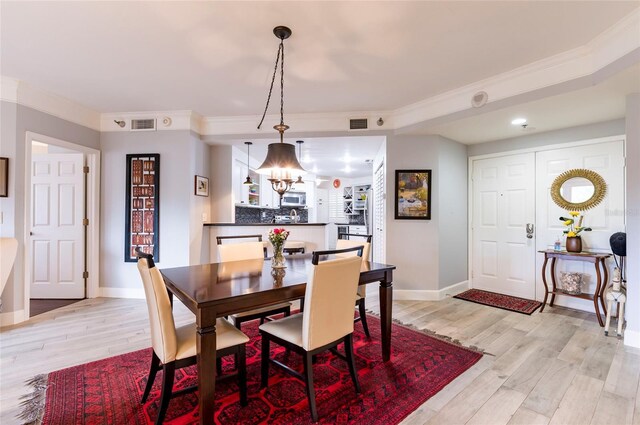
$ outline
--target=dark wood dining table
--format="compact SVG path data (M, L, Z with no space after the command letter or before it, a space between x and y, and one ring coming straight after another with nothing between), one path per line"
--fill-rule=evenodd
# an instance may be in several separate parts
M285 301L291 301L304 297L308 271L311 266L311 254L287 257L286 269L272 269L270 260L250 260L161 269L169 295L176 297L195 314L197 330L197 357L200 425L214 423L214 404L216 365L216 319L228 315L258 308ZM395 266L363 261L359 282L360 286L379 281L379 298L381 330L382 361L389 361L391 352L392 294L392 279Z

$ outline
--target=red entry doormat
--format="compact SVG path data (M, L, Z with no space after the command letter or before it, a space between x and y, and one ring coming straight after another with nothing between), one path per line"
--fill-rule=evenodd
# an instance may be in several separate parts
M537 301L481 290L475 289L471 289L454 296L454 298L457 298L485 305L503 309L520 313L530 315L542 305L542 303Z
M321 423L360 424L396 424L479 360L482 354L399 325L392 325L392 359L386 363L381 361L380 324L378 317L368 315L368 321L372 338L367 340L359 323L355 325L354 343L356 362L362 393L356 395L345 361L329 352L318 356L314 369L316 400ZM152 424L156 417L159 401L162 372L158 373L154 387L146 404L141 406L140 400L146 383L151 350L146 349L53 372L48 375L43 424ZM311 423L304 383L271 366L269 388L260 390L260 339L256 320L243 325L242 329L251 339L247 346L249 406L242 408L239 403L237 380L233 378L221 381L216 386L216 424L302 424ZM172 398L164 422L170 424L193 424L198 422L197 391ZM195 384L198 374L194 366L177 371L174 390ZM301 358L294 353L290 353L287 362L302 370ZM285 357L282 347L272 344L272 354L282 361ZM232 356L224 358L223 373L232 368Z

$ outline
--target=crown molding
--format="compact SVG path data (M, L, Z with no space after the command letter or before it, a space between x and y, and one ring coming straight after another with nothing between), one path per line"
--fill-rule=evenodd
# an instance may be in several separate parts
M0 76L0 100L12 103L18 103L18 80L4 76Z
M189 110L178 110L174 111L157 111L105 113L101 114L100 127L100 132L127 132L131 131L131 120L136 119L156 119L156 131L192 130L200 134L200 130L202 117L198 114ZM125 127L120 127L115 121L125 121Z
M67 121L99 131L100 129L100 113L85 106L56 94L35 87L23 81L8 77L2 76L2 100L22 105L48 114Z

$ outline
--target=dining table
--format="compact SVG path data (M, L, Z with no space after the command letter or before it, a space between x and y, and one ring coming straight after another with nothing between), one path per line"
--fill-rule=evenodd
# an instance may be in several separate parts
M197 361L199 397L199 424L214 424L214 402L216 379L216 322L218 318L286 301L291 301L304 298L308 273L311 267L311 253L286 257L286 269L273 269L270 261L260 259L186 266L173 268L164 268L160 270L172 301L174 296L195 314L196 321ZM389 361L391 356L392 306L392 286L394 265L363 261L359 279L359 286L379 282L379 309L381 328L381 354L384 362Z

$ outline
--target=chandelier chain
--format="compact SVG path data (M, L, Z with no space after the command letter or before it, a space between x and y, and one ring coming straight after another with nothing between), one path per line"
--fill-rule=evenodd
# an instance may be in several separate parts
M281 49L283 54L284 45L282 39L277 52L275 64L271 83L264 111L261 119L259 125L258 123L257 129L260 129L265 119L268 108L272 94L273 88L278 67L281 57ZM281 93L281 122L282 120L283 109L282 104L282 91ZM281 72L281 88L283 83L283 72Z
M280 125L284 125L283 117L284 111L284 53L285 55L284 48L284 42L282 39L280 44L281 56L281 67L280 65L281 73L281 91L280 118L281 116Z

